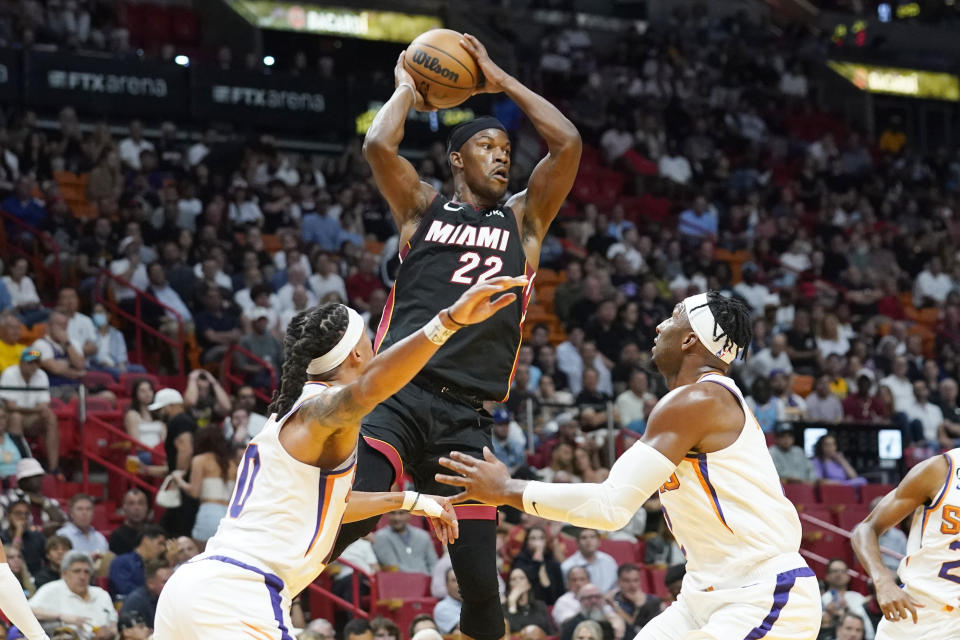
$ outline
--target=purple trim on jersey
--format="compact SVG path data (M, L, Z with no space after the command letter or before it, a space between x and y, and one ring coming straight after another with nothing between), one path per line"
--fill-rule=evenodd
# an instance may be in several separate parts
M665 506L664 507L661 502L661 510L668 528L672 532L672 523Z
M925 528L929 514L939 508L949 489L954 476L954 467L952 457L946 453L941 454L946 458L948 465L948 471L944 485L937 497L929 506L924 506L920 537L922 544L922 539L925 532Z
M274 616L281 634L281 640L293 640L283 622L283 613L281 608L282 598L280 593L284 587L283 581L277 576L273 574L265 572L255 567L226 556L217 555L215 556L209 556L205 559L215 560L236 566L255 573L263 577L269 593Z
M745 636L744 640L758 640L766 636L778 619L789 598L790 592L794 585L797 578L804 577L815 577L814 572L807 566L784 572L777 575L772 608L762 622Z
M709 478L707 459L707 453L702 453L697 456L699 470L709 490L718 514L725 527L733 533L725 519L716 491Z

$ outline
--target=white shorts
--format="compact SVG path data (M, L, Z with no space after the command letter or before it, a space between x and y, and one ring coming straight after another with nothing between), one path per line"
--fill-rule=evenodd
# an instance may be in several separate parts
M178 568L165 585L157 606L153 640L233 640L247 638L278 640L292 640L289 613L290 599L280 578L256 568L222 556L214 556L192 561Z
M756 583L737 588L725 588L708 591L682 590L677 601L649 623L636 635L636 640L758 640L762 638L781 640L816 640L821 624L821 602L818 582L813 572L807 567L802 567Z
M907 619L892 622L884 618L878 625L875 636L875 640L957 640L960 636L960 609L955 607L950 611L945 610L944 605L918 595L911 593L912 598L925 606L917 608L918 616L918 623L913 623L912 616Z

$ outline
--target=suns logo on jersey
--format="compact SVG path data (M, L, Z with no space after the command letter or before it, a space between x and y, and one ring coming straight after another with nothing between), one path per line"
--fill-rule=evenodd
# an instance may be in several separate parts
M952 505L945 505L942 511L941 518L942 521L940 529L940 533L947 535L955 535L960 533L960 508Z
M667 481L660 487L659 491L662 492L672 491L680 488L680 484L679 480L677 477L676 473L673 473Z

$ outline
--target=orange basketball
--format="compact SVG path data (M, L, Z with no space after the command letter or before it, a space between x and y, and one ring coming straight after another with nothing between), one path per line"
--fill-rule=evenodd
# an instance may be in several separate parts
M462 34L453 30L445 29L434 29L423 33L408 46L404 59L405 68L413 78L417 89L429 105L438 108L449 108L460 104L471 95L476 86L479 72L474 59L460 43Z

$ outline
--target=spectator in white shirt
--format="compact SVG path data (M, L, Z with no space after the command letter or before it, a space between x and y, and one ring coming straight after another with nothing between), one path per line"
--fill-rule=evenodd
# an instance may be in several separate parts
M603 133L600 140L600 145L604 152L604 155L608 163L612 164L634 145L634 138L628 127L626 122L621 118L617 118L613 126Z
M23 443L21 454L26 458L29 451L23 441L24 434L43 433L48 460L48 469L53 470L57 469L59 458L59 436L57 419L50 407L51 399L49 388L49 379L45 371L40 368L41 352L33 347L22 351L19 363L6 368L0 376L0 386L10 388L5 390L0 390L0 398L5 404L8 415L8 433L15 442ZM17 387L30 387L38 390L13 390Z
M121 160L128 166L135 171L139 171L141 167L140 156L143 151L148 150L154 150L154 145L150 142L143 138L143 128L140 120L134 120L130 123L129 130L129 135L120 142L118 149Z
M758 269L756 265L752 263L748 263L742 266L742 281L733 287L733 292L745 300L755 314L762 314L767 300L770 295L770 290L764 285L758 282Z
M77 631L79 639L85 640L114 638L117 632L118 614L108 593L99 587L89 585L93 572L93 563L88 555L79 551L70 551L64 556L61 566L61 578L40 587L29 602L34 613L41 622L58 620ZM96 633L91 632L93 628L99 629Z
M668 141L666 152L659 158L658 167L660 175L678 184L687 184L692 177L692 168L689 162L679 151L676 142L672 139Z
M850 347L848 338L840 333L839 328L839 322L836 315L832 313L826 313L823 318L816 336L816 344L820 357L825 360L830 354L834 354L845 357Z
M775 334L771 339L769 347L762 349L750 357L745 366L743 372L744 381L748 387L752 385L753 381L759 377L768 378L774 371L779 370L789 375L793 373L792 364L786 351L787 341L785 334Z
M277 291L277 305L280 312L294 308L293 297L294 289L298 286L307 287L307 273L300 264L291 267L287 272L287 283ZM312 307L317 304L317 299L313 292L307 289L308 306Z
M648 377L645 371L636 368L630 375L628 388L615 399L615 410L623 427L629 429L641 431L647 414L647 408L651 402L655 403L658 398L648 390Z
M316 296L318 300L322 300L331 292L338 294L342 302L347 300L347 294L344 280L337 271L337 263L336 258L326 253L317 253L314 263L314 274L308 278L310 289Z
M92 525L94 514L94 503L91 497L81 492L71 497L69 513L70 521L58 530L57 534L65 537L71 541L73 550L94 556L107 551L109 547L107 539L98 531Z
M575 566L585 567L592 583L596 585L604 592L610 591L616 583L617 564L613 557L599 550L600 540L598 532L593 529L582 529L577 537L578 551L561 563L561 569L565 575Z
M3 281L10 294L12 306L24 324L31 326L37 322L43 322L49 313L41 305L35 284L27 274L29 263L25 257L20 256L13 259L10 269L10 274L3 277Z
M146 267L141 260L140 249L140 242L131 236L126 236L119 244L117 252L125 257L111 261L109 269L111 273L119 278L128 282L136 288L142 290L148 289L149 283ZM134 289L114 282L114 295L117 302L130 302L135 299L136 293Z
M222 252L219 248L214 248L206 258L194 266L194 273L198 279L202 281L197 283L196 289L201 290L203 281L224 290L228 293L233 291L233 280L223 271L223 261L225 258Z
M623 236L621 241L613 244L607 249L607 259L612 261L619 255L623 255L626 259L629 269L630 275L635 275L640 272L644 265L644 260L643 255L638 247L639 239L638 232L635 227L629 227L623 231Z
M914 289L914 304L917 308L942 305L955 284L947 274L942 271L942 263L939 256L932 256L925 269L919 273L916 279Z
M264 219L261 209L251 194L247 184L243 179L238 178L234 182L231 188L231 201L228 208L228 214L230 221L237 225L246 225L250 224L261 225Z
M902 355L898 355L893 359L892 373L879 381L879 386L886 386L892 394L894 403L893 412L904 412L909 406L913 404L914 396L913 386L907 375L909 366L907 358Z
M148 267L149 292L162 303L171 309L164 310L164 316L168 321L175 322L178 316L185 323L191 323L193 319L191 312L177 292L168 284L163 266L160 262L155 262ZM171 310L177 314L172 313Z
M808 90L808 85L807 80L803 73L799 63L794 63L790 68L782 72L779 83L779 88L780 92L788 96L799 98L806 97Z
M87 358L97 352L96 335L96 329L91 318L79 312L79 298L75 289L71 288L63 288L58 297L57 307L68 319L68 336L72 345Z
M925 380L917 380L912 383L913 395L913 401L902 410L910 421L911 436L914 442L925 440L930 446L938 447L938 438L940 427L944 420L944 416L940 407L928 401L930 390Z

